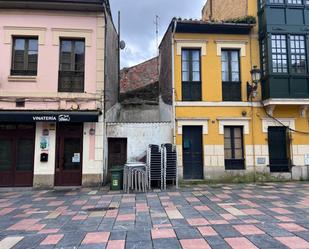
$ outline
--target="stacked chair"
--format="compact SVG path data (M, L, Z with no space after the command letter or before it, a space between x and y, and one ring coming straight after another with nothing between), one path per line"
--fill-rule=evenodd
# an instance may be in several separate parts
M176 185L176 188L178 188L178 183L177 164L177 159L176 146L171 144L164 144L160 147L162 148L163 158L164 179L164 188L166 191L166 186L167 182L172 182L173 185Z
M160 187L162 190L164 186L163 179L164 174L163 167L163 161L161 148L157 145L149 145L147 152L147 164L149 176L149 184L150 188L153 184L157 183Z
M176 146L171 144L164 144L160 146L156 145L149 145L147 152L147 164L149 176L149 187L154 186L155 182L162 190L166 190L167 182L176 185L177 189L178 187L177 160Z
M149 145L147 151L147 164L145 164L138 162L127 163L124 168L123 188L125 192L130 193L130 190L137 192L145 192L153 186L158 187L162 190L166 190L167 186L167 183L175 185L177 189L178 187L177 158L176 146L172 144L162 144L161 146L155 145Z

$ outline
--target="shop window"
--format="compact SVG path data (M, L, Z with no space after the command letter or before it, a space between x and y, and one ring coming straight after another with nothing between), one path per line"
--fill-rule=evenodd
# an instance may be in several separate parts
M243 136L243 127L239 126L225 126L224 129L224 143L225 165L225 169L228 170L241 170L245 169L244 161Z
M221 54L222 72L222 78L223 100L225 101L241 101L241 89L240 68L240 55L239 50L223 50Z
M85 56L85 41L81 40L61 39L60 44L60 57L59 78L59 82L58 86L59 92L84 92L84 78Z
M38 38L30 37L13 37L13 47L12 58L11 75L22 76L33 76L37 75L38 52Z
M194 49L183 49L182 52L182 100L185 101L201 101L202 93L201 95L202 90L201 83L201 54L200 50Z

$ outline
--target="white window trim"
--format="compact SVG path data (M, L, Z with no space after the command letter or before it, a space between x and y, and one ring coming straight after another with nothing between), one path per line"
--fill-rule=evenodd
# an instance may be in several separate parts
M201 49L201 55L203 56L207 55L207 41L205 40L176 40L176 44L177 54L179 57L182 53L182 49L185 48L194 48Z
M283 126L280 123L275 120L274 119L266 118L264 119L262 119L262 132L264 133L268 133L268 127L279 126L277 127ZM295 130L295 119L293 118L277 118L278 121L279 121L286 126L294 130Z
M13 39L11 38L14 36L37 36L38 38L38 44L40 45L44 45L45 43L45 34L47 29L42 27L27 27L9 26L5 26L3 27L4 33L4 43L7 44L12 44Z
M199 119L193 120L195 119L185 120L178 120L177 123L177 131L178 135L182 135L183 133L183 126L202 126L203 128L203 135L207 135L208 133L208 125L209 119L207 118L205 119Z
M55 46L59 46L60 44L60 38L84 38L85 40L85 46L87 47L91 47L92 45L92 36L93 30L89 29L74 29L56 28L52 28L52 44Z
M240 55L243 57L247 56L246 55L246 46L248 42L246 41L228 40L218 40L214 42L217 44L217 56L221 56L222 54L222 49L231 49L235 48L236 49L240 49Z
M231 102L224 101L226 102L215 102L197 101L178 101L174 104L178 107L251 107L252 105L255 107L259 107L263 106L259 103L261 102L252 102L254 103L248 102L243 102L239 101Z
M220 135L224 135L224 126L243 126L244 128L244 134L248 135L249 133L250 135L250 126L249 121L252 119L248 118L217 118L218 121L219 119L219 133Z

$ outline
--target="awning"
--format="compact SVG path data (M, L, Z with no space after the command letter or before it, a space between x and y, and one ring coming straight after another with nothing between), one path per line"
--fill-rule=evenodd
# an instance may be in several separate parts
M98 118L101 114L100 112L72 111L15 111L0 111L0 123L3 122L8 123L13 122L11 123L20 122L26 123L33 122L54 122L61 123L94 122L98 122Z

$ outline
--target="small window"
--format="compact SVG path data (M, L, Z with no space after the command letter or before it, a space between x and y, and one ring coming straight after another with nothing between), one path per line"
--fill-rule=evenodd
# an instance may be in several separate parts
M301 5L302 4L302 0L288 0L288 4L292 4Z
M33 76L37 75L38 50L38 38L28 37L27 38L23 37L13 37L13 45L12 62L11 75L28 76Z
M84 92L84 77L85 55L85 40L79 40L61 39L60 46L60 55L59 78L59 85L58 87L60 92Z
M272 69L273 73L287 73L288 71L287 58L287 47L286 36L284 35L271 35L272 58Z
M306 51L305 44L305 36L301 35L291 35L290 38L291 59L291 72L294 73L301 74L305 74L307 71Z
M223 96L223 100L226 101L241 101L241 90L240 69L240 55L239 50L223 50L221 54L222 72Z
M225 166L226 170L240 170L245 169L244 163L244 159L243 138L243 127L239 126L225 126L224 129L224 142Z
M201 65L201 55L200 50L194 49L186 49L182 50L182 97L183 101L200 101L201 99L201 71L200 73Z
M273 4L284 4L284 0L270 0L270 3Z

